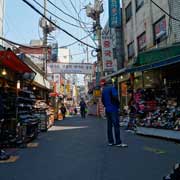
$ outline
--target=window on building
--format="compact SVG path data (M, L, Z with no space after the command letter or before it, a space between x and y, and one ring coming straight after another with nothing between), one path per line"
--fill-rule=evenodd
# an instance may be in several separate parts
M136 11L140 9L143 5L144 4L144 0L137 0L135 1L136 3Z
M162 41L167 37L167 27L166 27L167 25L165 16L164 16L162 17L161 17L158 21L154 23L153 27L154 33L154 43L157 44L158 44Z
M137 37L138 49L139 52L144 51L146 48L146 42L147 44L146 37L146 33L144 32L139 36Z
M126 21L127 23L130 19L132 15L132 6L131 1L126 8L125 11L126 17Z
M128 49L128 58L129 58L133 57L135 53L134 48L134 41L132 42L130 44L129 43L127 47Z

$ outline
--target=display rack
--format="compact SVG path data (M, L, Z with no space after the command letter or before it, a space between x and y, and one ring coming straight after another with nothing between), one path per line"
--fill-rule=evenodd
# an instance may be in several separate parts
M39 126L38 126L40 131L47 131L49 122L48 121L48 116L46 110L47 112L48 107L46 103L44 102L46 101L41 100L37 100L34 106L35 114L39 122Z
M38 120L35 114L34 115L35 110L34 110L33 106L35 102L35 96L34 96L32 91L24 90L20 90L18 93L17 99L16 102L16 114L18 121L18 131L19 139L20 139L19 143L25 143L37 137L38 133Z

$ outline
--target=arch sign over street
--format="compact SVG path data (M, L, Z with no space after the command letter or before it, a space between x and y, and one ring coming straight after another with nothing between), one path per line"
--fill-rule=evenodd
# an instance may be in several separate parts
M57 74L61 73L66 74L92 74L93 72L93 64L87 63L47 63L47 73L50 74Z

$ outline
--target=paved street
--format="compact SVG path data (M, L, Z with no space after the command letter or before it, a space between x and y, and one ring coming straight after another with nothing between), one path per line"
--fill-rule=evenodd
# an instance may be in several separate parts
M78 117L68 117L67 119L56 123L47 133L42 133L36 142L38 143L38 147L31 147L23 149L13 150L11 151L20 158L14 163L0 163L0 180L78 180L161 180L164 175L171 171L173 166L176 162L180 162L180 156L178 155L180 151L180 145L169 141L139 136L129 132L121 131L122 138L129 146L128 148L110 147L106 146L106 120L99 119L94 117L89 117L84 120Z

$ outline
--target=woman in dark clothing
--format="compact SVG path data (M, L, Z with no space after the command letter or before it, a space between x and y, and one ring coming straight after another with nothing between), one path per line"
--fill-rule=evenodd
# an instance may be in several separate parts
M64 120L65 118L66 112L66 108L63 103L60 109L63 117Z
M86 110L87 106L83 98L82 98L79 105L80 105L80 110L82 119L83 118L85 118L86 114Z

